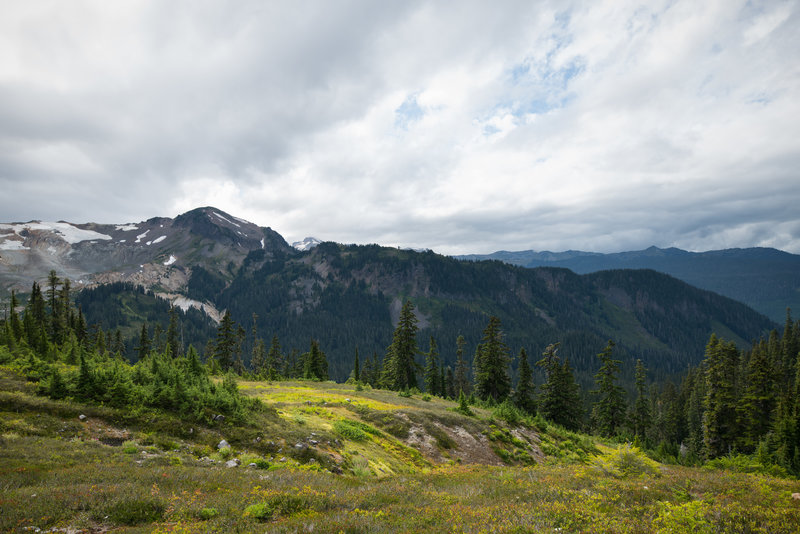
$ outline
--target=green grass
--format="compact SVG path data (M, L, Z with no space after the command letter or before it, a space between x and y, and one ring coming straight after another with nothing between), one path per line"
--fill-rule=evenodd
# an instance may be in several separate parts
M315 386L302 383L270 386L278 392L274 417L271 411L248 427L216 426L183 428L180 421L151 411L137 416L102 407L83 406L31 396L30 389L7 374L0 378L8 389L0 392L0 532L30 532L36 528L124 532L537 532L800 532L800 502L790 496L799 489L796 481L731 470L655 465L634 449L598 444L591 438L533 420L524 420L520 429L510 428L488 411L476 408L479 417L468 417L446 410L456 404L438 400L404 399L390 392L361 391L323 382L308 399L298 392ZM459 465L445 458L436 464L395 436L404 431L460 427L491 445L514 466ZM233 445L229 456L242 459L242 466L231 469L202 457L219 456L215 445L223 437ZM117 447L95 440L97 433L122 423L132 435ZM542 463L524 461L533 434L550 453ZM349 440L335 429L337 422L362 433L366 440ZM458 454L445 432L440 443L432 436L441 453ZM305 424L294 423L292 414L303 413ZM328 471L336 463L342 466L342 475ZM86 423L77 419L81 412L90 417Z

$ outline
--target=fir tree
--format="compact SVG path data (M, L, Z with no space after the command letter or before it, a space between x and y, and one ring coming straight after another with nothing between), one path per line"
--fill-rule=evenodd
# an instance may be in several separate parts
M166 336L166 340L167 348L171 357L177 358L182 356L182 348L180 342L178 316L176 308L174 306L169 309L169 321Z
M520 409L531 414L535 414L536 409L534 399L534 395L535 387L532 381L532 371L528 361L528 357L524 348L521 348L519 355L518 373L519 375L517 386L514 392L513 401L516 406Z
M543 358L536 364L544 369L546 379L545 383L541 386L538 401L538 412L547 419L568 429L573 430L580 428L583 409L580 398L579 387L575 381L569 362L565 360L562 364L558 355L559 344L555 343L548 346L543 353Z
M744 450L754 451L762 437L768 433L771 429L777 403L778 392L775 387L783 382L780 358L777 362L772 361L763 344L758 344L752 349L746 371L746 378L744 382L744 392L739 401L738 410L743 424L741 444Z
M416 333L418 329L416 316L414 312L414 306L410 301L406 301L402 308L397 326L394 332L392 342L388 349L385 357L382 382L388 389L401 390L417 387L417 371L418 365L415 360L417 349Z
M217 330L217 338L215 346L214 355L215 360L223 371L226 371L233 367L237 343L235 325L231 316L230 311L226 311Z
M704 400L703 433L704 450L707 457L714 458L728 454L734 447L738 431L736 405L735 375L738 364L738 351L733 343L727 343L719 339L713 333L706 347L704 364L705 368L705 375L706 395Z
M430 336L430 341L429 350L426 355L426 365L424 371L424 382L426 391L431 395L441 395L441 391L439 385L439 375L438 354L438 350L436 342L433 336Z
M328 379L328 365L325 353L320 349L318 341L312 340L309 352L302 355L303 365L303 377L307 379L318 380L323 381Z
M469 367L464 355L464 349L466 342L463 336L459 335L456 341L457 346L457 350L456 354L457 358L456 364L454 390L456 394L462 390L466 396L471 393L471 385L469 377Z
M280 370L283 366L283 357L281 353L281 349L278 337L277 335L273 335L269 351L266 357L266 367L268 380L276 380L280 374Z
M149 354L151 349L151 345L146 323L143 323L141 328L138 345L136 349L137 354L139 361L144 360Z
M615 344L610 339L607 346L598 356L601 361L601 366L594 378L598 388L595 392L598 398L593 407L593 421L599 433L605 436L612 436L616 434L623 424L626 410L624 389L616 383L621 362L611 357Z
M637 359L635 371L635 382L637 395L631 417L632 427L634 435L643 440L647 437L648 430L652 423L651 417L650 402L647 394L646 383L646 370L641 360Z
M475 373L475 389L478 396L483 399L491 399L495 402L501 402L509 395L511 387L510 378L508 372L509 359L508 354L508 348L504 342L500 321L497 317L492 316L483 332L482 340L476 352L474 369Z
M354 362L353 377L357 384L360 380L361 371L360 368L358 348L356 347L355 351Z

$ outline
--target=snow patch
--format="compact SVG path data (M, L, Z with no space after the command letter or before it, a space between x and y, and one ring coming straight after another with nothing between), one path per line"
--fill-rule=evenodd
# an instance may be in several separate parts
M170 255L169 259L164 262L163 265L168 266L174 264L177 259L174 255Z
M261 242L262 249L265 249L265 238L263 238L262 237Z
M10 251L15 250L30 250L30 247L25 247L22 241L14 240L5 240L2 242L0 242L0 250L6 250Z
M116 226L116 230L119 231L131 231L138 230L138 226L130 224L132 225L120 225Z
M142 238L144 238L147 234L149 231L149 229L143 233L137 236L135 243L140 243Z
M157 238L148 243L149 244L156 244L161 242L166 239L167 236L161 236Z
M307 237L303 240L292 243L292 247L300 251L307 251L319 245L322 242L318 239L313 237Z
M126 241L127 240L123 239L118 242L120 243L125 243Z
M234 225L238 227L242 227L240 225L236 223L231 221L220 214L216 212L212 212L213 214L224 221L228 222L230 224Z
M37 222L39 221L21 224L0 224L0 230L11 230L17 234L24 230L39 230L50 231L56 234L69 244L74 244L82 241L95 240L111 240L113 237L90 230L81 229L65 222Z

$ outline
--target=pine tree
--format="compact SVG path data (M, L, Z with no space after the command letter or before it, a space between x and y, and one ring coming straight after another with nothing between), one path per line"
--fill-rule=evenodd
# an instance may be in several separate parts
M524 348L520 349L518 371L519 377L517 386L514 392L513 401L517 407L531 414L535 414L536 410L534 399L535 387L532 381L532 371L528 361L528 357Z
M771 362L763 343L753 347L746 370L746 378L744 382L744 392L739 401L737 410L743 423L741 445L743 449L751 452L755 450L761 440L771 429L774 415L778 400L778 392L775 387L783 382L782 376L781 361ZM773 366L774 362L779 366Z
M143 323L141 329L138 345L136 349L137 354L139 361L144 360L149 354L151 350L151 345L146 323Z
M575 381L568 359L561 363L558 354L559 342L548 346L543 353L543 358L536 364L544 369L546 379L545 383L541 386L538 401L538 412L545 418L570 430L576 430L581 427L582 414L583 410L580 398L579 387Z
M169 314L169 320L166 337L167 348L171 357L177 358L182 356L182 349L180 341L178 315L175 307L170 307Z
M452 399L457 398L455 386L455 379L454 374L452 369L449 365L446 369L445 378L445 394L447 398Z
M706 347L704 364L705 368L705 376L706 394L704 402L703 433L704 451L707 457L714 458L728 454L733 448L735 444L738 430L736 407L736 370L738 366L738 351L733 343L726 343L713 334Z
M381 381L387 388L395 390L403 390L417 386L417 371L418 365L415 360L416 355L418 351L416 338L417 326L417 319L414 313L414 306L410 301L406 301L402 308L397 326L394 332L392 342L387 351L384 362L383 376Z
M283 358L281 351L280 343L277 335L273 335L270 347L266 357L266 364L267 380L275 380L280 376L280 371L283 367Z
M438 350L436 342L433 336L430 336L430 341L429 350L426 355L426 365L424 371L424 382L426 391L431 395L441 395L441 391L439 385L439 375L438 354Z
M471 393L471 386L469 378L469 367L464 355L464 349L466 342L463 336L459 335L456 342L457 346L457 357L455 375L454 389L456 395L462 390L466 396Z
M21 341L23 334L23 326L19 318L17 311L19 304L14 290L12 290L11 295L9 315L9 321L12 333L15 341Z
M235 325L231 316L230 311L226 311L217 330L217 339L214 352L214 358L223 371L227 371L233 366L237 342L236 338Z
M612 436L616 434L623 424L626 410L624 389L616 383L621 361L613 359L611 355L615 345L610 339L607 346L598 356L602 363L600 368L595 376L595 382L599 388L594 392L599 399L594 403L592 413L595 426L600 434L607 436Z
M356 346L354 360L353 378L357 383L360 382L360 378L361 372L360 368L358 348Z
M635 371L635 382L637 395L631 419L634 435L643 440L647 437L648 431L652 423L650 405L650 401L647 394L646 383L646 370L641 360L637 359Z
M474 370L475 368L475 392L482 399L491 399L495 402L501 402L508 397L511 387L510 378L508 372L509 359L508 354L508 348L504 342L499 318L492 316L483 332L482 340L476 352Z
M319 348L319 344L317 340L312 340L309 352L302 355L303 365L303 377L307 379L318 380L323 381L328 379L328 368L327 359L325 353Z

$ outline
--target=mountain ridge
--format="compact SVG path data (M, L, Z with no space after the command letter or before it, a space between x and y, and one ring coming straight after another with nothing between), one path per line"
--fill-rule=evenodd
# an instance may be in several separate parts
M652 269L675 277L697 287L709 290L745 303L777 322L783 322L787 308L800 309L800 256L776 249L765 247L733 248L700 252L687 251L673 247L664 249L652 246L644 250L613 253L601 253L578 251L553 252L547 251L537 252L532 250L511 252L503 251L482 255L460 255L455 258L471 261L496 260L528 268L533 268L546 266L567 268L579 274L584 274L613 269Z

